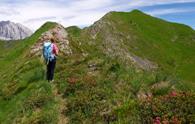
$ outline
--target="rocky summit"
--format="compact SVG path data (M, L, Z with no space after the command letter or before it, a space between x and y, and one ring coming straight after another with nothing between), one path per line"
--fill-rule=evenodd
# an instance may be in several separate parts
M5 40L18 40L23 39L30 36L32 33L32 31L26 27L18 23L16 23L8 21L1 21L0 24L0 39Z

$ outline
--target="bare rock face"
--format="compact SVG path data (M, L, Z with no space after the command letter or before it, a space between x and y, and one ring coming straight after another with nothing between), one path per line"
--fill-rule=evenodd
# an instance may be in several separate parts
M18 40L23 39L30 36L30 34L31 36L33 32L31 30L24 26L18 23L14 23L9 21L1 21L0 24L0 39L5 40Z
M53 37L56 41L56 43L59 49L60 53L65 54L63 55L68 55L72 54L72 51L70 47L68 38L68 34L64 27L62 25L58 24L54 27L54 28L49 30L45 32L41 35L36 43L36 44L31 47L31 54L29 55L34 56L41 56L42 54L42 50L44 41L49 40L47 39Z

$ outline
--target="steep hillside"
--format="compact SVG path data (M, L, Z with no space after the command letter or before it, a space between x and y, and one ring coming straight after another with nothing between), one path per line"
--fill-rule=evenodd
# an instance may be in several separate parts
M152 17L141 12L137 10L128 13L122 12L111 12L104 16L104 17L88 28L84 29L77 41L86 42L86 44L97 46L105 53L110 56L114 56L121 59L121 60L126 59L125 62L129 61L133 61L140 67L146 70L149 70L157 67L163 70L173 76L177 76L186 81L191 82L194 87L193 82L195 82L194 67L195 62L194 58L195 50L195 31L189 27L181 24L172 23L159 19Z
M0 89L0 123L10 124L13 123L35 123L39 122L35 118L41 118L46 121L43 123L52 122L56 120L53 114L55 110L55 103L53 99L51 87L49 84L43 81L44 77L44 67L40 62L38 58L29 58L27 54L30 54L30 49L32 45L36 42L41 35L43 33L54 27L57 23L49 23L51 22L45 24L30 37L22 41L12 42L1 42L1 49L2 51L0 65L1 63L0 72L1 77L0 82L1 91ZM52 118L49 121L48 118ZM52 115L50 114L52 110Z
M164 123L194 123L195 108L194 103L195 102L194 85L195 81L193 72L195 63L194 57L195 51L195 32L189 27L184 25L172 23L149 16L137 10L130 12L111 12L89 27L82 29L75 26L64 28L60 24L49 22L45 24L30 37L22 41L8 42L0 42L0 59L0 123L5 124L64 124L68 123L75 124L85 123L87 124L98 123L102 124L107 123L115 124L144 123L148 124L160 121ZM49 84L45 79L45 65L41 56L41 50L44 39L50 35L55 38L60 49L60 54L57 59L57 63L55 77L55 81Z

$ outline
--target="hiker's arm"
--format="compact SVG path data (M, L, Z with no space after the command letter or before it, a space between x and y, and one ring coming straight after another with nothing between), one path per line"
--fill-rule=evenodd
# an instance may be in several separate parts
M58 55L59 51L59 50L56 44L54 44L54 49L53 47L54 51L54 54L57 55Z

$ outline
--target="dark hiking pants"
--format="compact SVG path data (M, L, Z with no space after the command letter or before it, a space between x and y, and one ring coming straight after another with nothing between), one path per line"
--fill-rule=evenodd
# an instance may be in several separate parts
M56 62L56 58L54 58L51 62L50 60L47 66L47 79L48 81L52 81L54 77L54 73Z

